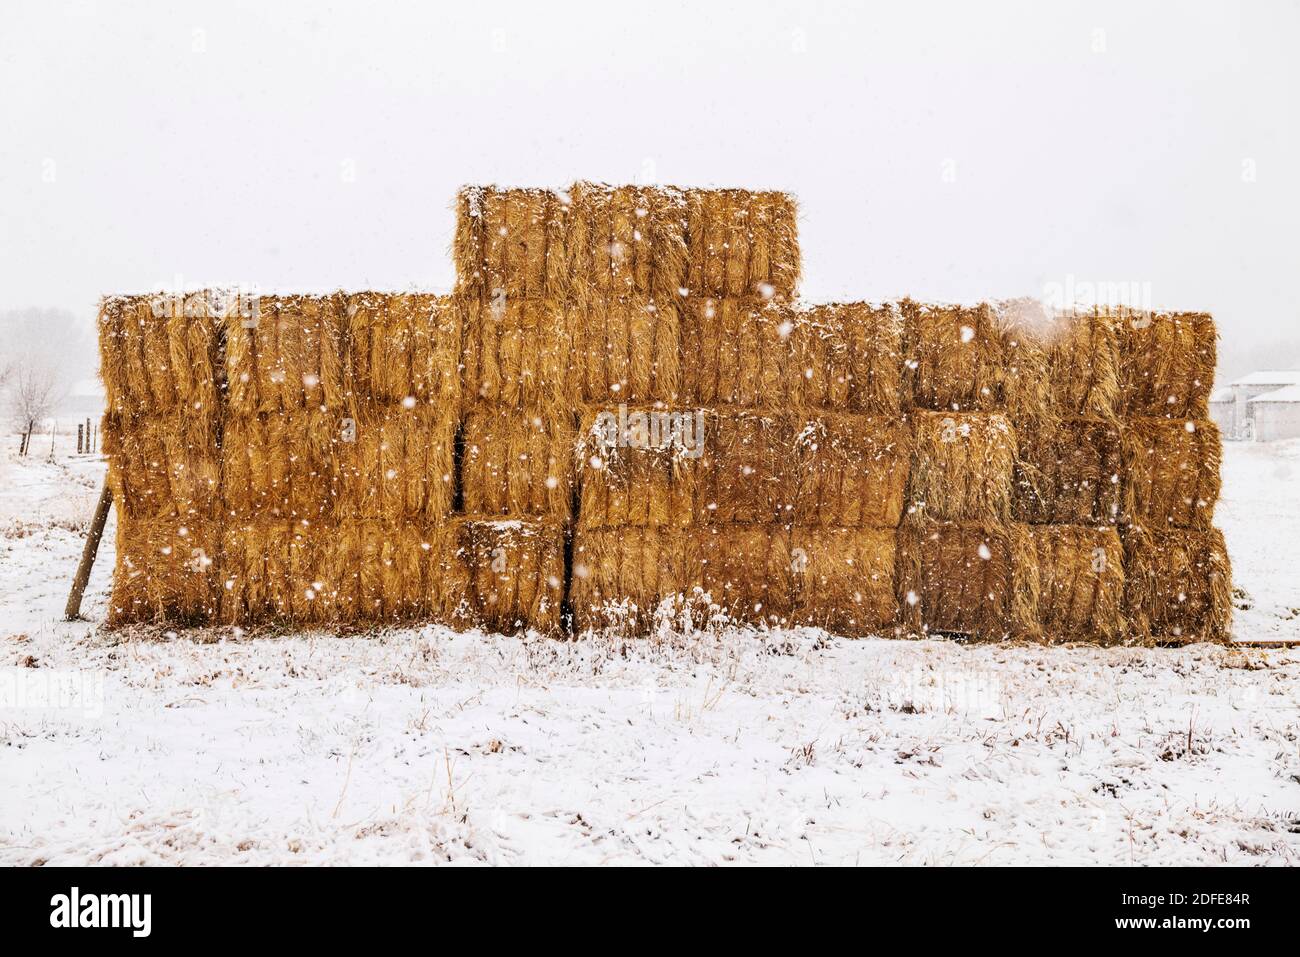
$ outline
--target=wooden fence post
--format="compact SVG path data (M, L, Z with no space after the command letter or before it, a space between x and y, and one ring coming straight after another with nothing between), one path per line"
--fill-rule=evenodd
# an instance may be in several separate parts
M70 621L81 619L80 611L82 598L100 543L113 497L107 477L105 478L80 561L65 608L65 618Z

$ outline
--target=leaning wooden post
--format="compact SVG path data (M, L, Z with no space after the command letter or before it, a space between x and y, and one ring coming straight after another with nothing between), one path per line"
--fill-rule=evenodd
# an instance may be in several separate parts
M65 618L70 621L81 619L80 611L83 594L96 556L113 498L112 491L107 478L105 478L80 561L65 608Z

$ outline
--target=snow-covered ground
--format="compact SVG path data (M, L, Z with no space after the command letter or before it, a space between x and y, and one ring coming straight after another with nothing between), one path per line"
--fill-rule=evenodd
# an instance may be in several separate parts
M60 622L65 593L102 475L102 462L62 454L55 465L36 441L31 458L0 457L0 863L897 863L924 864L1097 863L1296 863L1300 858L1300 651L1283 648L1104 649L838 639L816 632L718 631L625 647L606 641L561 643L425 628L368 636L305 635L248 640L220 631L140 640L99 632L112 564L111 526L85 602L88 623ZM1238 639L1300 639L1300 443L1227 447L1220 514L1241 590ZM62 708L35 708L41 694L62 699Z

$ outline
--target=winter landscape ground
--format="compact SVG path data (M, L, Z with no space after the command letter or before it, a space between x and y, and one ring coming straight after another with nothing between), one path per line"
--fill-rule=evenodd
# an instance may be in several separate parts
M112 520L87 593L85 622L61 622L62 607L103 473L102 459L71 456L64 440L53 463L39 443L25 460L6 447L0 467L0 864L361 863L1292 864L1300 860L1300 649L1260 646L1141 649L847 640L811 630L768 632L726 628L624 646L601 638L568 643L426 628L347 636L304 634L251 638L226 629L176 634L100 632L112 564ZM1239 642L1300 642L1300 442L1227 446L1220 520L1236 570Z

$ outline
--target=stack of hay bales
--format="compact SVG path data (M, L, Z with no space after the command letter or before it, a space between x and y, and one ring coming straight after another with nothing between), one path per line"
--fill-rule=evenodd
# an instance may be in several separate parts
M103 427L110 482L118 513L116 563L108 619L111 624L141 621L202 622L215 616L219 600L214 563L220 541L219 442L221 423L216 305L205 293L184 296L147 295L106 297L100 309L101 374L105 385L107 407Z
M1210 518L1219 492L1219 435L1206 415L1216 350L1209 316L1096 310L1054 315L1027 301L962 306L850 303L805 307L794 300L800 265L794 201L781 193L576 184L566 191L472 187L459 194L453 295L373 293L247 297L204 294L106 298L101 311L102 365L109 403L104 432L120 526L110 621L377 623L430 620L502 631L613 628L641 635L665 617L822 626L843 634L949 634L1105 642L1227 640L1231 616L1227 554Z
M444 589L446 520L452 508L459 377L454 373L460 350L459 313L450 299L427 293L266 296L222 316L226 391L220 488L225 509L219 571L222 586L221 621L234 623L280 620L299 623L408 620L438 614L461 598L454 589Z
M1232 611L1229 561L1222 533L1212 525L1213 508L1219 496L1221 438L1207 411L1217 354L1217 335L1210 315L1199 313L1163 313L1125 310L1113 316L1119 330L1121 365L1123 499L1121 508L1126 572L1125 606L1132 633L1149 640L1171 643L1230 640Z

